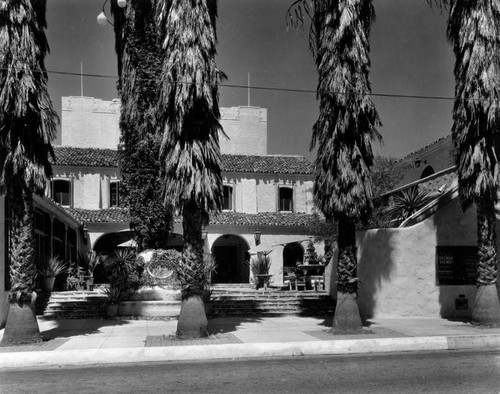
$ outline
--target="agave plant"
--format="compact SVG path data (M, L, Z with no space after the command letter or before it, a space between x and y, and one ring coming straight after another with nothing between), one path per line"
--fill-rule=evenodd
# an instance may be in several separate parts
M400 222L408 218L428 203L431 197L427 191L419 190L418 186L414 186L400 191L393 195L393 203L386 209L386 213L392 221Z
M63 260L58 257L52 257L39 269L39 273L44 277L49 278L55 278L60 274L68 272L68 266Z
M271 267L271 258L269 257L269 253L262 252L258 252L255 258L253 258L250 264L251 270L254 277L258 275L268 275Z

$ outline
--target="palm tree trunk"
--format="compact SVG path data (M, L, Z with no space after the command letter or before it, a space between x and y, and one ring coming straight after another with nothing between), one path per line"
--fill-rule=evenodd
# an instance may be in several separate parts
M33 222L34 214L32 192L27 188L22 186L13 191L12 206L13 226L11 256L10 272L11 288L8 296L9 310L2 345L3 346L41 342L40 330L36 318L34 304L36 297L34 290L37 270L34 255Z
M182 296L183 300L177 327L177 336L184 338L196 338L203 337L208 335L208 321L206 315L205 306L203 300L203 283L204 276L203 249L204 243L202 237L202 227L205 222L203 212L199 206L193 202L184 207L183 216L183 224L184 246L182 264L179 277L182 283Z
M472 316L473 320L481 324L500 324L500 304L498 296L497 280L497 266L498 262L497 255L496 239L494 203L490 200L485 199L485 201L477 204L477 210L478 262L477 290L474 303L474 307Z
M355 233L355 224L351 219L344 217L339 219L338 232L338 263L337 270L338 274L337 301L334 316L333 326L334 330L345 331L362 331L362 325L357 300L357 255Z

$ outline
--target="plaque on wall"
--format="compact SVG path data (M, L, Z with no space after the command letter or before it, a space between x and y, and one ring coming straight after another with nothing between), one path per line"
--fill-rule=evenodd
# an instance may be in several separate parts
M476 246L436 246L436 283L438 286L443 285L476 285L477 266L478 258L477 252L478 250Z

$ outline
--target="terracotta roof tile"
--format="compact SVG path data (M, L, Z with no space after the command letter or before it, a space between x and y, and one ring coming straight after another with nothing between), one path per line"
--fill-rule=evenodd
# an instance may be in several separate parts
M74 218L80 222L111 223L124 223L129 221L129 217L128 210L124 208L111 208L105 209L95 210L76 208L63 208Z
M56 159L52 164L66 166L82 166L87 167L91 166L100 167L118 167L118 152L115 150L107 149L85 148L76 148L70 147L54 146L54 150Z
M304 157L300 156L280 155L267 155L263 156L253 155L242 155L222 154L222 170L226 172L244 172L265 173L288 174L313 174L313 164ZM118 151L109 149L83 148L54 146L54 150L56 159L52 164L64 166L79 166L114 167L118 167Z
M235 212L223 212L212 217L209 224L220 225L226 225L265 226L292 226L296 227L313 226L318 219L317 217L310 214L300 213L263 212L254 214Z
M215 225L258 226L283 226L304 227L313 226L318 222L318 217L310 214L297 213L266 212L253 214L237 212L222 212L211 217L210 224ZM111 208L98 210L94 210L75 208L64 208L73 218L80 222L107 223L125 223L129 221L129 217L127 209L123 208ZM178 223L182 221L179 216L174 220Z
M267 155L263 156L253 155L236 155L222 154L222 163L223 171L230 172L243 172L266 173L306 174L312 174L314 168L312 163L304 157L300 156L274 155Z

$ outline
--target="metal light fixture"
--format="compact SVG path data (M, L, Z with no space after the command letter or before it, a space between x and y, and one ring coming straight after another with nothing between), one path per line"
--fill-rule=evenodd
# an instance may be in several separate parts
M203 228L201 235L202 235L202 239L205 240L206 240L208 236L208 232L204 229Z
M104 26L108 23L110 23L111 24L107 18L106 13L105 15L104 9L97 17L97 22L100 26Z
M260 243L261 236L261 232L260 230L256 230L254 236L256 246L257 245L261 244Z
M113 25L107 17L105 11L105 7L106 3L110 0L105 0L102 7L102 11L97 17L97 22L100 26L104 26L109 23L112 27ZM117 6L121 8L125 8L127 5L127 0L117 0Z
M85 222L83 222L82 230L83 236L83 241L85 245L87 244L87 240L89 232L87 226Z

